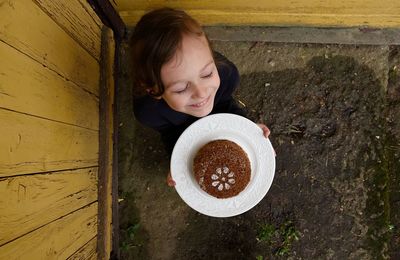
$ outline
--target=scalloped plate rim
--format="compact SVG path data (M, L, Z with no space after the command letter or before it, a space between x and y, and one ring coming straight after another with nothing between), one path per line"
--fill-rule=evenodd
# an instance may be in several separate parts
M188 206L202 214L214 217L229 217L241 214L249 210L255 206L264 198L271 186L274 178L275 170L275 158L271 142L262 135L262 131L255 123L244 117L238 115L225 113L217 113L199 119L189 126L181 135L178 139L173 150L170 164L171 174L176 183L175 189L181 198ZM191 166L177 160L183 158L188 162L201 145L215 139L209 136L221 136L217 133L222 133L222 138L217 139L227 139L237 142L248 154L252 167L252 176L249 184L241 193L234 197L225 199L218 199L208 194L204 191L195 183L190 171ZM186 143L191 135L201 138L190 146ZM203 130L207 126L212 124L218 126L205 133L200 133L199 130ZM233 129L225 129L221 126L221 122L228 122ZM262 160L258 154L254 155L255 150L259 151L261 148L261 154L268 156ZM250 138L243 133L245 129L246 131L257 135ZM262 185L253 181L262 179L266 185ZM253 164L257 167L257 172L253 174ZM177 170L184 168L184 173L177 173ZM239 205L240 206L232 209L232 205ZM189 147L189 151L185 151L184 147ZM254 191L257 197L251 197ZM214 207L206 206L212 204ZM256 145L260 143L263 145ZM197 149L195 148L197 143Z

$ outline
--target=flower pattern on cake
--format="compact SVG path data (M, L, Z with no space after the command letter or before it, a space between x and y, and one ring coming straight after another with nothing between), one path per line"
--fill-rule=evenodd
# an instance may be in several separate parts
M229 168L225 166L221 167L218 167L215 171L215 173L211 175L212 182L212 186L216 188L218 191L229 190L231 187L236 182L234 178L235 177L235 173L229 170Z

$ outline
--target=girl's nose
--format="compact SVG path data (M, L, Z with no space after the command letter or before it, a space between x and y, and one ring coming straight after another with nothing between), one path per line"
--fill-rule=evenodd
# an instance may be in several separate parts
M196 98L203 98L207 96L207 88L203 86L199 85L197 85L194 87L194 91L193 96Z

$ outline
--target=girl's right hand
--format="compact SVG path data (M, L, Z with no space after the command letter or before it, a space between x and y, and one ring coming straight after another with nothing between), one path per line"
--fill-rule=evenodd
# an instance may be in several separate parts
M171 187L174 187L176 184L174 180L173 180L171 175L171 171L170 170L167 176L167 185Z

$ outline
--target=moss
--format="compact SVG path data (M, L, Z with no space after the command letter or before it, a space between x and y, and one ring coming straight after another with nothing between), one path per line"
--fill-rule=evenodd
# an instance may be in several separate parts
M266 243L271 249L274 253L275 256L286 256L290 255L291 251L291 246L294 241L298 241L300 236L300 232L296 229L294 224L291 220L287 220L277 228L272 224L267 223L259 225L259 229L257 233L257 237L256 238L258 242Z
M395 152L396 150L391 147L396 147L397 143L396 139L393 136L387 135L383 137L382 147L376 148L380 151L379 156L380 163L376 163L372 165L373 171L368 180L368 198L366 208L367 220L369 228L368 230L366 243L369 251L371 252L373 259L388 259L391 250L390 246L392 237L395 233L397 227L392 223L398 223L399 219L399 211L398 207L392 207L394 196L399 196L399 191L400 187L399 183L400 163L396 156Z
M388 165L390 185L388 187L389 218L389 222L390 222L388 227L390 239L389 254L391 259L394 259L400 255L400 250L399 246L400 240L400 209L399 205L400 197L400 141L393 136L389 136L387 146Z
M147 244L149 239L148 234L140 224L139 211L136 207L134 203L134 194L131 192L124 192L124 198L123 205L120 210L124 214L120 218L120 253L122 259L148 259Z
M366 208L367 220L369 228L367 235L367 247L371 253L374 259L380 259L384 258L384 252L387 247L389 239L388 234L386 230L389 224L390 208L388 200L389 197L387 188L388 176L387 168L380 168L376 167L371 180L369 180L369 186L368 198Z
M396 66L396 57L398 57L398 49L394 48L389 54L388 91L386 100L383 102L385 106L384 112L380 115L387 115L388 118L381 117L379 124L384 126L384 134L381 147L376 146L381 162L373 165L374 172L369 181L369 189L366 214L367 212L370 228L368 232L368 238L367 245L373 249L373 257L377 259L388 258L394 259L400 257L400 250L398 246L400 239L398 223L400 223L400 209L399 205L400 195L400 141L397 136L398 130L395 124L391 124L389 119L391 114L397 114L400 108L393 92L389 90L397 86L400 79L400 75Z

